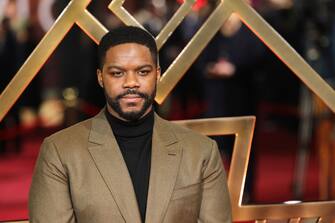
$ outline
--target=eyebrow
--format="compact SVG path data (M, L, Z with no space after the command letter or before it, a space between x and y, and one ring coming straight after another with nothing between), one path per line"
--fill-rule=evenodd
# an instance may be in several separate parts
M146 68L154 69L152 68L154 68L153 65L149 64L144 64L146 65L142 65L138 67L136 67L136 70L140 70ZM125 70L123 67L116 65L109 65L107 68L107 70L114 69L123 70L121 71Z
M136 69L139 70L146 68L154 69L155 68L151 65L149 64L144 65L140 66Z

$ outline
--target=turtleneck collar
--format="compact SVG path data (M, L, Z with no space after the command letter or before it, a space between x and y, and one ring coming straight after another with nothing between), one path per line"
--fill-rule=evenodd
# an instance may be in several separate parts
M150 132L152 132L153 128L154 120L154 115L153 108L150 112L140 119L135 121L124 121L120 119L117 118L109 113L107 109L105 109L105 114L110 125L115 136L124 137L136 137L144 135Z

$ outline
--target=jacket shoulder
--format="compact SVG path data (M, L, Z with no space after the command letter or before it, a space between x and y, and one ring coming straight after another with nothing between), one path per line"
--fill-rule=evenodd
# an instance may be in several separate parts
M81 140L85 139L83 138L88 138L90 130L92 123L92 118L85 120L66 128L59 131L51 135L46 138L48 141L57 142L62 141L66 141L70 142L79 138Z
M178 140L179 141L184 143L185 144L190 145L194 145L193 148L206 148L206 150L212 147L213 143L215 143L216 142L207 136L193 130L182 125L177 122L171 121L169 121L162 119L162 123L173 133Z

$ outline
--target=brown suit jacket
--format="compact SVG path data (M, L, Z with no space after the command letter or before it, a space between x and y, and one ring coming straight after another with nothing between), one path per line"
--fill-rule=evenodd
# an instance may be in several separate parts
M30 223L107 223L140 223L141 219L132 183L125 163L109 124L103 112L100 112L97 116L54 134L44 140L36 166L30 191L29 204ZM215 223L231 223L231 209L225 174L216 144L213 140L187 129L162 119L155 114L154 129L152 143L152 160L147 204L146 223L194 223L198 222Z

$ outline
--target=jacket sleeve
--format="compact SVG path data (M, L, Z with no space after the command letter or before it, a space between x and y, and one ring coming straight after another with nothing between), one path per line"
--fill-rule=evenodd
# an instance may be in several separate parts
M208 223L232 223L231 207L226 175L221 158L220 154L217 147L216 143L213 141L211 153L210 157L207 163L204 167L203 173L203 191L202 196L201 207L199 217L199 222Z
M29 195L29 211L30 223L74 223L76 222L71 200L69 188L68 176L58 154L56 146L51 141L50 143L47 138L42 144L40 153L36 164Z

